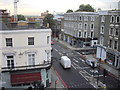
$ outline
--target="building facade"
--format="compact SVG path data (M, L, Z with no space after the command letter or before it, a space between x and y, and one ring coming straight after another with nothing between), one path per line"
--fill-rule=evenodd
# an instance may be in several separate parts
M94 12L73 12L71 13L66 13L64 16L64 35L63 37L64 41L65 41L71 45L77 47L86 47L90 46L88 47L95 45L93 44L97 44L98 34L99 28L99 24L97 23L99 23L98 19L99 21L99 17L98 13Z
M101 58L103 60L107 60L108 63L118 68L119 67L120 51L120 11L118 10L114 11L100 11L99 14L100 19L99 17L100 24L98 25L100 25L99 32L99 38L98 42L99 44L97 48L97 52L96 56L97 58Z
M35 83L40 86L41 84L45 86L43 87L47 87L48 84L51 83L51 69L50 71L51 63L51 30L49 29L29 29L27 30L1 30L0 33L0 87L11 88L25 88L31 86L31 87L35 87L34 85Z

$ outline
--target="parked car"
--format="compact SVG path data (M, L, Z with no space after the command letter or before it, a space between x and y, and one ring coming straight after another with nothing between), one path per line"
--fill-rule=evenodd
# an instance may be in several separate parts
M65 68L71 68L71 60L66 56L62 56L60 61L61 65Z
M94 67L97 67L97 60L93 59L86 59L86 61L85 61L89 66L93 67L93 63L94 63Z
M51 45L54 45L54 40L51 40Z

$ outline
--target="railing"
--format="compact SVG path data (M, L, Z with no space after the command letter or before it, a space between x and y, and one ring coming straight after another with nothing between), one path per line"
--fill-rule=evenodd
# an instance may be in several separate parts
M50 69L52 65L51 61L46 61L42 64L32 65L22 66L8 67L2 67L2 72L10 72L14 71L25 70L38 69Z

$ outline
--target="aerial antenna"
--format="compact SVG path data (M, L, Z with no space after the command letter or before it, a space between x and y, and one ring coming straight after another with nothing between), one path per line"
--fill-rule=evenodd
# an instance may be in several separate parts
M17 2L19 2L19 0L14 0L14 22L17 22Z

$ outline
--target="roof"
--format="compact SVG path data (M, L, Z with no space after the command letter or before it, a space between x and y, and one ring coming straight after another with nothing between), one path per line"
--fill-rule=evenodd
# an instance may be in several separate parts
M70 60L67 56L63 56L60 58L64 58L66 60Z
M88 15L98 15L100 13L96 12L72 12L70 13L65 13L65 15L72 14L82 14L85 15L83 14Z
M8 30L7 26L1 21L0 22L0 31L3 30Z

